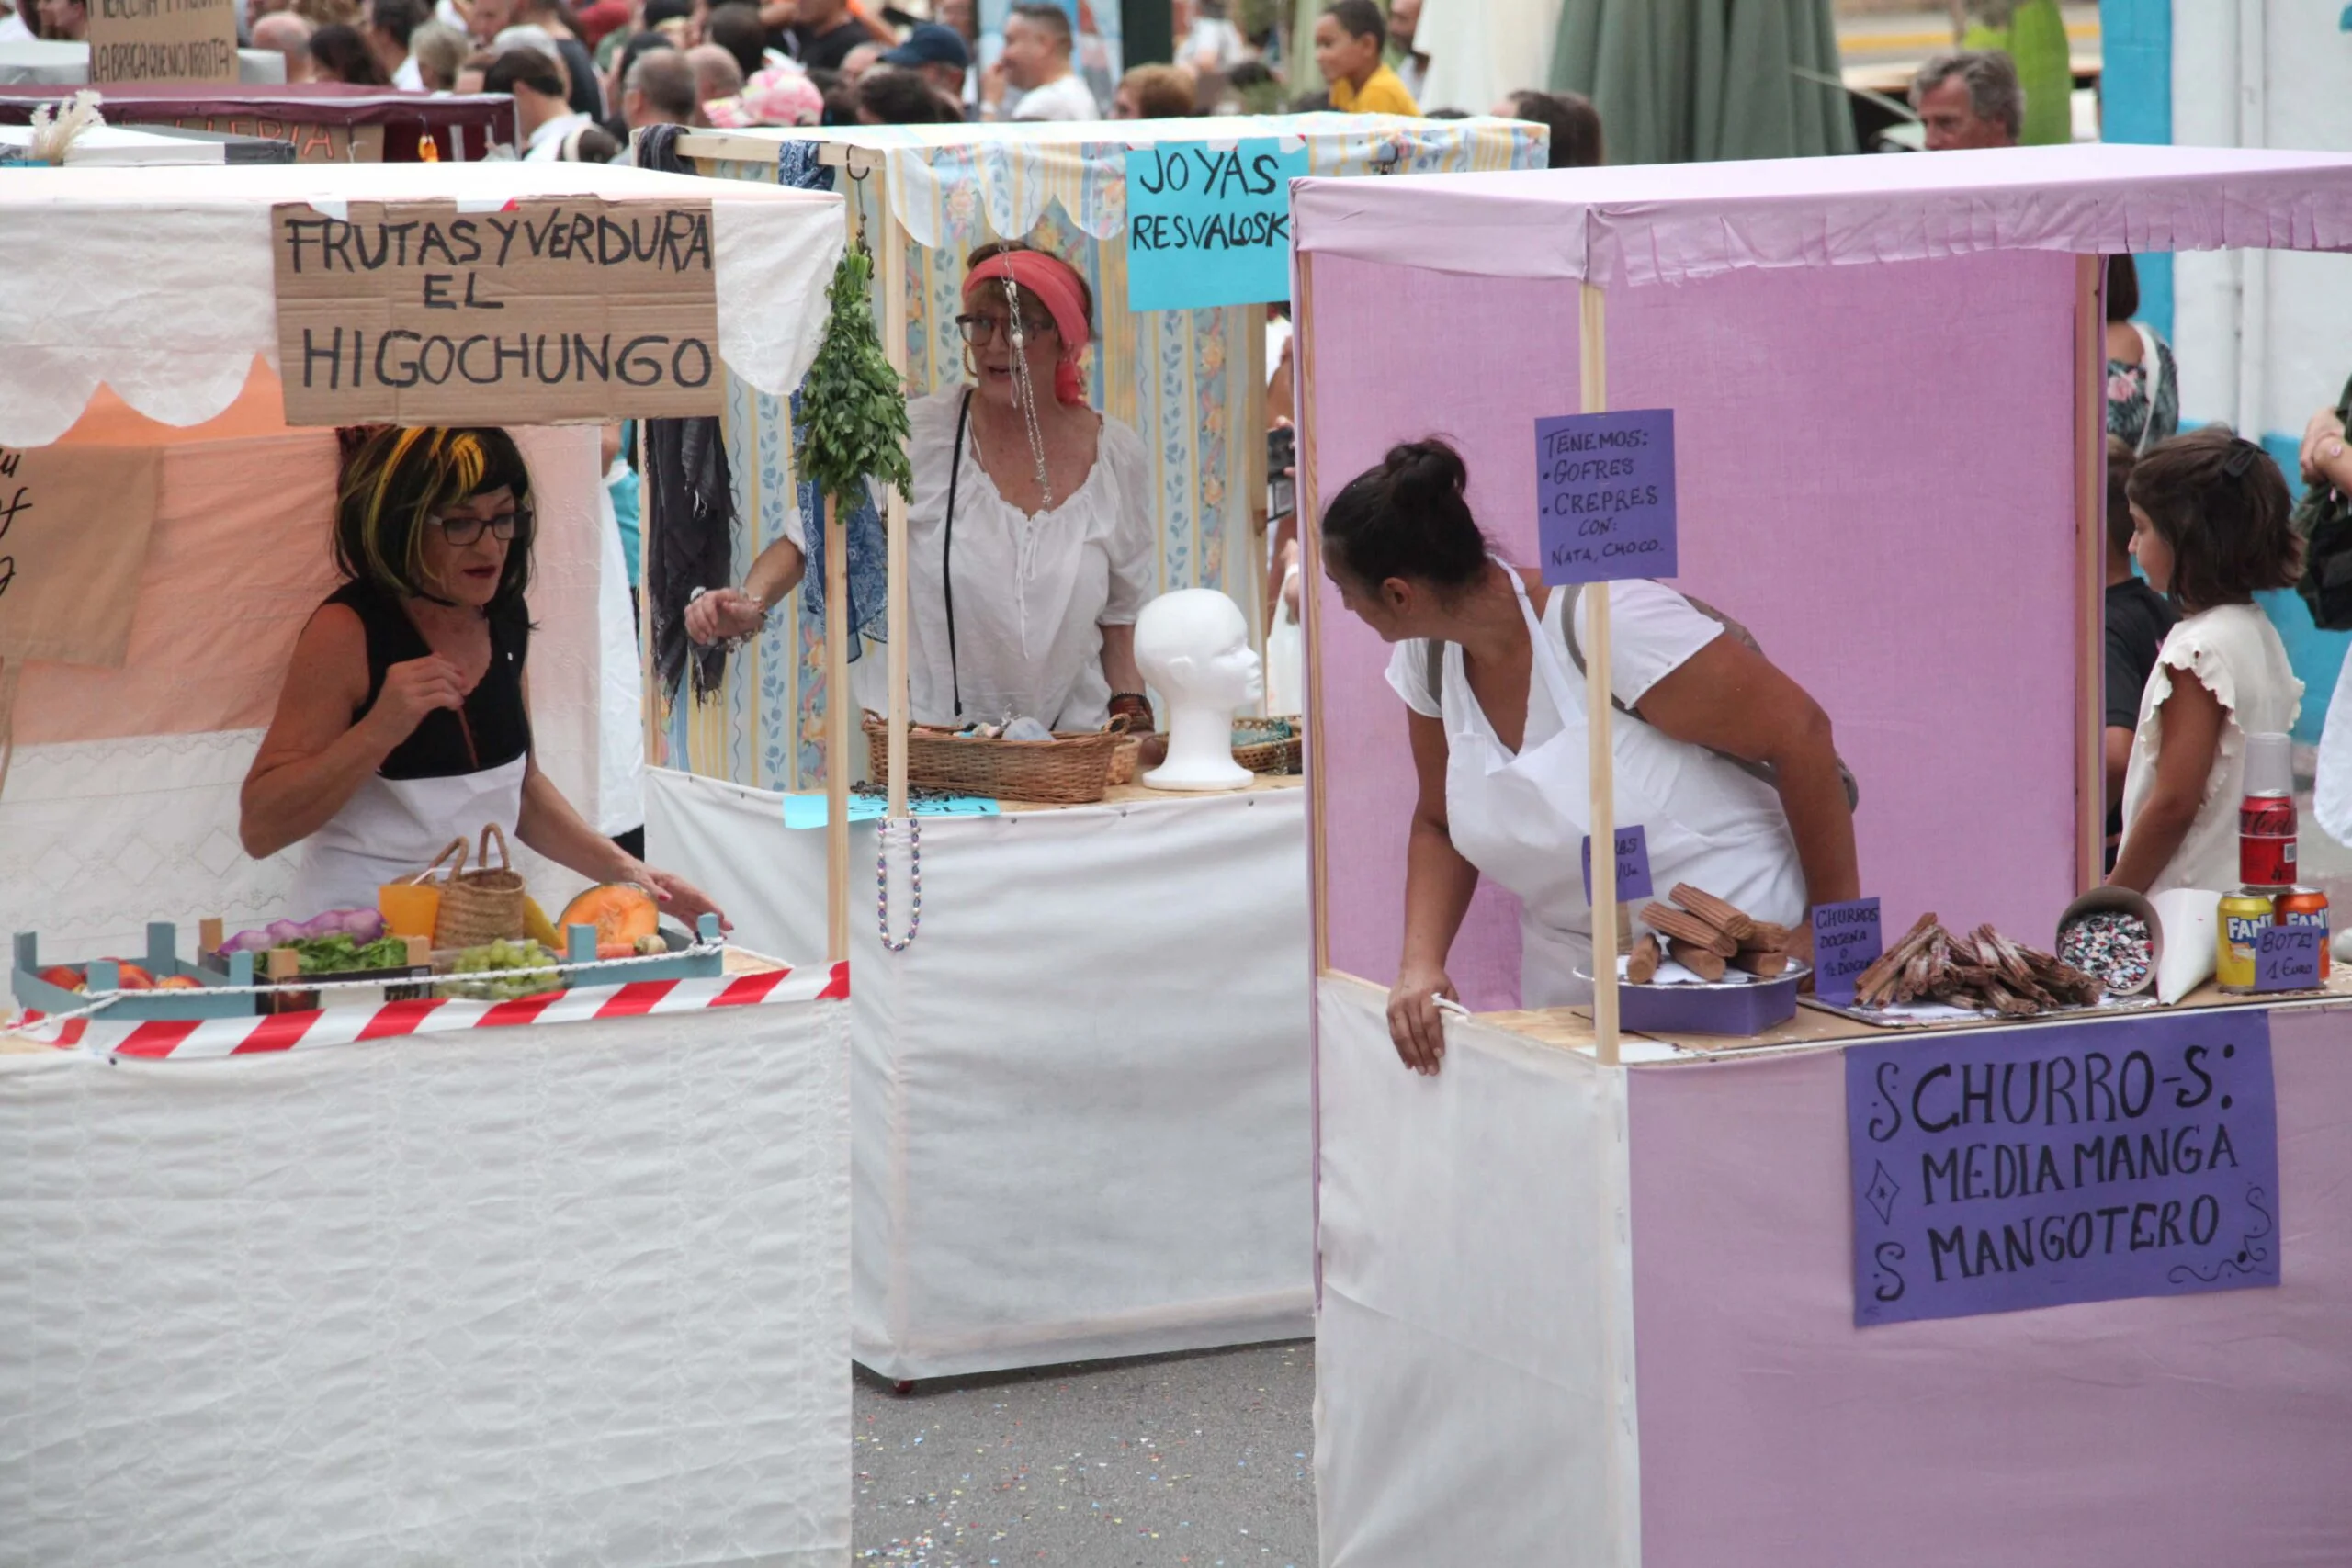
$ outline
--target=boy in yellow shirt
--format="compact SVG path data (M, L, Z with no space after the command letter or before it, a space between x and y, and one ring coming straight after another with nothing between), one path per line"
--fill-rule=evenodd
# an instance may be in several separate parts
M1338 111L1419 116L1419 107L1396 73L1382 62L1386 34L1385 22L1374 0L1333 0L1317 19L1313 39L1317 65L1328 82L1332 108Z

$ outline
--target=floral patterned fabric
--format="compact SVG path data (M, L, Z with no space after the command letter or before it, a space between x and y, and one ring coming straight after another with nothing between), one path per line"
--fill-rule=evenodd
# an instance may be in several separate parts
M2154 364L2151 367L2144 353L2142 363L2132 364L2111 358L2107 362L2107 431L2143 452L2176 434L2178 426L2178 394L2177 367L2169 344L2151 331L2143 333L2143 343L2153 344Z
M1159 532L1159 588L1219 587L1249 608L1261 592L1262 541L1252 513L1262 483L1264 310L1260 305L1136 315L1126 310L1125 142L1071 140L1068 128L970 125L786 132L774 159L700 159L705 175L845 190L854 231L878 247L894 230L903 250L909 390L918 396L964 381L964 347L955 324L967 252L996 238L1021 238L1069 260L1093 289L1101 330L1083 365L1091 402L1139 432L1153 457ZM650 763L777 791L821 787L825 705L822 624L809 597L778 608L766 631L730 660L725 688L707 703L681 700L649 715ZM1321 115L1183 122L1182 138L1301 135L1318 176L1544 167L1544 133L1522 123ZM736 575L778 536L809 539L791 457L790 405L730 380L725 418L729 461L740 489ZM863 618L880 602L858 584L879 562L879 528L860 518L851 541L852 601ZM853 178L818 161L829 140L872 149L879 167ZM862 741L852 776L865 773Z

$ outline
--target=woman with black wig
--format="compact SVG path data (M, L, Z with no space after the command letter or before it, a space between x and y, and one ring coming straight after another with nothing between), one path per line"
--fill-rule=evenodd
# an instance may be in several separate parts
M334 539L335 562L346 581L314 614L300 637L276 713L242 788L241 840L255 859L302 843L292 903L298 914L376 906L379 886L418 873L454 838L475 836L486 822L591 881L639 883L687 924L716 907L684 879L648 868L587 823L535 761L525 669L531 626L526 607L534 525L528 470L511 436L497 428L385 428L356 436L343 465Z

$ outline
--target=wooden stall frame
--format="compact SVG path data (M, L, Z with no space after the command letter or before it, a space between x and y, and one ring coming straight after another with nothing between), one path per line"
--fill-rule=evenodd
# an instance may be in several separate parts
M2105 489L2104 254L2076 256L2076 304L2072 328L2075 364L2075 521L2078 588L2076 616L2077 883L2085 890L2102 883L2106 817L2103 726ZM1310 656L1321 649L1319 527L1313 276L1314 253L1297 253L1294 320L1295 388L1302 570L1309 586L1303 597L1303 629ZM1613 773L1610 766L1611 647L1607 595L1601 592L1586 605L1592 844L1613 863ZM1329 936L1329 817L1321 773L1322 727L1311 669L1305 721L1310 819L1308 846L1316 975L1378 983L1331 966ZM1614 947L1599 937L1612 929L1624 937L1627 910L1616 899L1613 876L1593 878L1595 1053L1604 1066L1621 1063L1621 1043ZM1597 285L1579 283L1581 410L1588 413L1606 412L1606 295Z
M2104 745L2104 632L2106 434L2104 309L2106 258L2101 255L2077 255L2075 322L2075 495L2078 592L2076 655L2077 780L2077 885L2085 892L2103 881L2106 813Z

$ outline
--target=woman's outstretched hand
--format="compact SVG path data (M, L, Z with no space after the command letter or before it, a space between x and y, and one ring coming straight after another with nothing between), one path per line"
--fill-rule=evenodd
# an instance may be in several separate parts
M1408 965L1399 976L1390 993L1386 1014L1393 1043L1404 1064L1415 1072L1434 1076L1440 1069L1445 1048L1442 1014L1438 999L1459 1003L1454 985L1442 968Z

